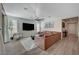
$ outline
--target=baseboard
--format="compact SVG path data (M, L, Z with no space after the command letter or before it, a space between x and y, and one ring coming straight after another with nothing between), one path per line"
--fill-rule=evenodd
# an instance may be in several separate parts
M10 42L11 41L8 41L6 42L3 43L6 44Z

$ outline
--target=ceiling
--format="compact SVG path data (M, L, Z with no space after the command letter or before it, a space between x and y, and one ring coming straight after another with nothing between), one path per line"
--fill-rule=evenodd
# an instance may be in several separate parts
M77 3L36 3L38 4L32 3L3 3L3 6L7 15L16 16L17 17L28 18L39 17L43 18L41 17L49 17L47 16L55 17L59 17L63 18L68 17L72 17L79 16L79 4ZM23 8L28 8L26 10Z

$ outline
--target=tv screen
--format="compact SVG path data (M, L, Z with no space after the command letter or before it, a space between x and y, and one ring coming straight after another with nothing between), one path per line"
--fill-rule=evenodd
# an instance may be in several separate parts
M34 24L24 23L23 24L23 30L28 30L26 31L33 30L34 30Z

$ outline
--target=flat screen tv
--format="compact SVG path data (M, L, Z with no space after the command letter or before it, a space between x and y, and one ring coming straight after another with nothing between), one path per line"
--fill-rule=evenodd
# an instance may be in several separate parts
M24 23L23 24L23 30L26 31L34 30L34 24Z

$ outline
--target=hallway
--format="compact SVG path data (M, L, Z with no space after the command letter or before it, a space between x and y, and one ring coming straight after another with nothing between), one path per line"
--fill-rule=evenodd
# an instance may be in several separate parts
M23 53L26 54L28 54L31 55L29 54L34 55L38 54L39 56L39 54L42 55L79 55L79 45L78 38L75 36L71 34L69 36L61 40L56 43L46 51L39 49L41 48L36 48L28 52Z

